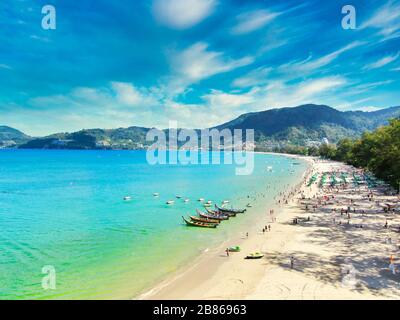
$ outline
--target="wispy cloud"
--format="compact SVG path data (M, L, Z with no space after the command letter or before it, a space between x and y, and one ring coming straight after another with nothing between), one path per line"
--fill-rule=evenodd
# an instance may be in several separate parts
M237 18L237 25L231 29L233 34L240 35L250 33L263 27L270 22L276 18L281 13L272 12L265 10L258 10L240 14Z
M398 54L388 55L378 60L363 67L364 70L368 70L377 69L383 67L391 63L399 58L400 54L400 52L396 53Z
M220 52L208 50L208 43L199 42L180 52L175 52L171 55L170 60L172 72L172 83L176 86L181 87L185 87L191 84L210 77L217 74L228 72L240 67L246 66L254 62L254 58L250 56L243 57L238 59L233 59L225 56L223 52Z
M217 0L153 0L153 13L156 19L161 23L169 27L176 29L187 29L199 23L211 14L217 4Z
M31 35L30 37L31 39L43 42L50 42L50 39L46 37L42 37L35 35Z
M400 37L400 4L393 1L389 1L381 7L372 14L370 18L363 23L360 27L360 29L370 28L377 29L380 36L383 37L383 40L387 40L395 38Z
M331 53L314 60L311 56L306 59L302 61L294 61L281 65L280 70L292 73L293 71L300 72L308 72L316 70L329 64L339 57L342 54L352 49L360 46L365 43L359 41L355 41Z
M236 87L243 88L255 86L259 86L265 84L268 80L268 74L272 71L272 67L261 67L256 69L255 69L243 76L238 78L233 81L232 85Z

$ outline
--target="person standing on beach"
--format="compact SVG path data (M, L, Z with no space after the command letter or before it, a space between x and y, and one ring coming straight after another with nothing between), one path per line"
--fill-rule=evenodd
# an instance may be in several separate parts
M294 258L292 255L290 258L290 266L292 270L294 267Z
M226 254L228 258L229 256L229 248L226 248Z

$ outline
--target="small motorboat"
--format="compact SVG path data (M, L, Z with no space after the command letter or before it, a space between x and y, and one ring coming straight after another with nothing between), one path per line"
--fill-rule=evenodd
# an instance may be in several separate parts
M166 203L167 205L171 205L175 203L176 202L172 200L168 200Z
M254 252L256 253L251 253L244 258L246 259L260 259L264 257L264 255L258 252Z
M125 201L129 201L132 200L132 197L130 196L126 196L122 199Z
M159 193L153 193L153 195L154 197L158 197L159 195Z
M199 202L203 202L204 200L204 198L199 198L198 200Z
M183 198L179 195L176 195L177 200L178 199Z
M190 199L185 199L184 202L186 203L190 201Z
M249 202L247 205L247 208L251 208L252 206Z
M211 207L211 204L207 203L204 203L203 206L206 207Z

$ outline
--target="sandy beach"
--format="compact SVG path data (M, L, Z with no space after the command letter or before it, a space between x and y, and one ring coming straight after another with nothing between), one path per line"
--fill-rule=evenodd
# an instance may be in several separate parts
M139 296L138 299L328 299L398 299L400 295L400 270L399 266L400 235L399 199L397 195L390 195L387 187L364 180L358 181L359 177L365 177L362 172L344 164L330 161L323 161L307 158L311 165L302 182L277 198L275 208L265 208L265 216L254 223L254 230L245 230L235 238L225 242L219 247L211 249L202 255L190 266L184 268L155 287ZM243 258L251 252L260 252L265 256L258 260L247 260ZM227 256L225 248L239 244L241 251ZM308 185L312 175L317 178ZM270 226L271 230L263 231L265 226Z

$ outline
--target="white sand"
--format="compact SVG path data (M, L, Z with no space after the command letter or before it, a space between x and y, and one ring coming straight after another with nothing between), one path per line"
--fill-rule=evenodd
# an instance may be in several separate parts
M144 299L398 299L400 295L400 267L397 274L393 275L389 269L389 259L392 254L397 260L399 255L400 235L398 229L400 222L399 214L384 213L381 206L388 202L393 204L399 199L395 196L384 196L381 189L373 190L374 196L373 202L367 199L368 190L364 187L359 188L358 194L352 194L355 189L350 178L348 186L338 191L325 189L324 192L317 183L308 188L305 183L297 193L290 197L288 204L281 205L279 212L275 212L276 222L271 223L274 217L267 213L264 218L256 222L259 232L250 235L245 239L231 239L221 246L202 255L193 265L182 270L139 298ZM312 172L350 171L354 169L339 163L329 162L314 162ZM323 202L313 212L312 204L318 204L317 197L329 194L335 194L334 202L325 206ZM347 206L356 207L357 213L352 213L349 226L346 214L340 215L340 208L347 209ZM264 258L257 260L244 260L247 253L258 251L264 253ZM224 252L224 248L239 244L242 248L241 253L231 253L228 258ZM263 234L262 229L267 224L271 224L272 230ZM294 256L294 269L290 268L290 256ZM291 224L294 218L300 219L297 225ZM301 200L301 192L310 200ZM387 218L390 228L383 228ZM305 202L310 203L308 212L305 209ZM362 229L354 226L360 224L364 225ZM349 199L354 199L355 203L351 204ZM332 212L332 208L336 208L337 212ZM365 209L365 214L360 213Z

